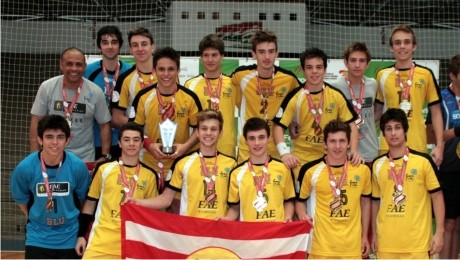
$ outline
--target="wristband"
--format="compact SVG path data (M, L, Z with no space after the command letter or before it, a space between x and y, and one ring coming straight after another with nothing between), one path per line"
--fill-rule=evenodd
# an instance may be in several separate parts
M460 126L456 126L455 128L454 126L454 132L456 137L460 137Z
M276 147L277 150L281 157L282 156L286 154L290 153L290 151L285 142L281 142L277 144Z
M77 237L85 237L89 226L91 221L93 220L93 215L92 215L85 213L80 213L78 219L79 224L78 235Z
M148 150L149 147L152 142L150 138L148 136L144 136L144 142L143 147Z

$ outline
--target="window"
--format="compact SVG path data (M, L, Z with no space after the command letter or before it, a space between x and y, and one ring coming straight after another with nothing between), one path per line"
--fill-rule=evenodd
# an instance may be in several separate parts
M233 20L240 20L241 18L239 11L238 13L236 12L234 13L233 14Z
M290 21L297 21L297 14L295 13L290 13Z
M281 16L280 13L274 13L273 16L273 20L277 21L280 20L281 20Z
M197 19L200 20L204 20L205 18L205 12L198 12L197 15Z
M183 13L182 11L182 16L181 14L182 19L188 19L189 17L189 13L184 11Z
M259 20L266 20L267 18L267 17L266 13L259 13Z
M220 18L220 13L218 12L213 12L212 15L212 19L215 20L219 20Z

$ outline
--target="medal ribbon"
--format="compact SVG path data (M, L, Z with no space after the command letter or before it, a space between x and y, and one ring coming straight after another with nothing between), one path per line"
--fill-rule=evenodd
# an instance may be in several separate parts
M158 176L159 174L158 189L160 193L162 193L164 188L164 183L165 179L164 168L163 160L161 159L159 159L158 164Z
M308 91L307 86L305 83L304 89L305 95L306 93L306 98L307 98L310 111L313 115L314 116L314 120L317 124L319 126L320 124L322 112L322 109L324 101L324 90L325 86L323 85L321 94L320 103L316 106L313 101L309 89Z
M395 73L397 77L396 80L396 85L402 88L402 96L403 100L408 101L409 101L410 94L410 90L412 83L415 67L414 63L412 63L411 66L408 79L403 83L400 76L400 71L395 68L397 67L394 67Z
M214 161L214 165L212 169L212 172L209 172L207 167L206 166L206 162L201 152L201 151L197 154L199 154L201 167L201 171L205 177L204 178L207 188L207 194L205 195L205 199L207 202L209 204L216 200L217 196L215 194L215 187L216 175L218 171L218 167L217 162L218 152L216 151L215 159Z
M361 114L362 105L363 105L364 94L364 90L365 82L364 77L361 82L359 95L359 99L356 99L356 97L353 90L352 85L348 78L345 78L348 84L353 106L356 113L359 115Z
M44 180L46 192L47 193L48 201L53 201L52 200L52 190L50 189L49 180L47 172L46 167L42 154L40 154L40 160L42 175ZM61 159L57 170L56 177L57 179L57 175L60 171L62 164L62 157ZM47 204L48 206L48 202L47 201Z
M264 119L267 120L268 120L268 111L267 113L268 107L268 102L267 100L269 96L270 92L269 90L267 91L263 91L263 89L261 87L261 79L259 75L258 71L256 71L257 81L257 93L260 97L262 100L261 105L262 103L262 110L264 115ZM270 86L270 88L274 88L273 87L275 73L273 70Z
M104 79L105 88L106 92L106 96L107 96L109 101L113 100L112 99L112 95L114 87L115 89L117 79L118 79L120 68L120 64L118 63L114 74L112 83L112 87L111 88L109 83L110 81L109 79L107 70L101 61L103 73Z
M63 80L62 87L63 105L63 106L65 113L66 118L70 119L72 112L75 107L80 94L83 83L83 79L80 85L77 89L75 94L71 102L70 107L69 104L67 101L67 97L66 92L64 88L64 82Z
M262 175L260 176L256 176L256 174L254 170L253 165L249 159L248 162L248 167L253 177L254 183L256 187L257 191L257 195L260 196L262 195L265 188L266 183L268 179L268 167L269 157L268 157L265 162L263 166Z
M140 73L139 69L136 69L138 74L138 80L141 86L141 89L143 89L147 86L144 84L144 80L143 80L141 72ZM149 86L153 84L154 84L154 70L152 69L149 80Z
M136 188L137 183L140 170L140 163L137 164L133 178L133 180L128 180L124 167L123 161L122 161L120 157L119 162L119 166L121 174L121 180L123 188L124 191L127 198L131 198Z
M388 155L390 162L390 170L391 178L394 180L397 190L402 191L404 183L404 181L405 173L408 161L409 150L407 147L404 155L402 167L398 174L397 172L393 158L391 156L389 152Z
M162 121L164 121L168 118L172 120L174 119L175 111L175 96L177 92L177 87L173 94L173 96L170 102L166 102L166 105L162 100L161 95L158 89L158 87L157 85L156 91L156 95L158 100L159 108L159 109L161 113L161 117Z
M219 109L220 98L222 86L223 82L222 84L223 79L222 78L222 74L221 74L218 79L218 84L215 92L212 91L212 86L210 80L204 74L204 76L206 83L208 93L210 97L211 103L211 107L216 110L218 111Z
M333 174L333 172L326 155L326 157L325 158L329 176L330 184L333 196L335 197L333 198L339 198L340 196L342 187L343 187L347 180L347 172L348 164L347 160L345 160L343 168L343 172L340 179L338 184L337 184Z

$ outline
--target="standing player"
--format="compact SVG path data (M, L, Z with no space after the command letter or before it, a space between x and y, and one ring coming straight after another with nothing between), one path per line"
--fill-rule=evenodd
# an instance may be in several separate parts
M442 163L444 145L443 136L443 127L441 110L440 105L440 95L437 83L432 71L428 68L418 65L413 62L413 54L417 47L416 37L412 29L406 25L400 25L393 28L390 39L390 49L395 56L396 62L393 66L384 69L378 72L377 76L377 80L379 87L376 99L376 119L378 120L384 108L400 108L406 113L409 123L408 138L407 142L408 146L417 151L427 153L427 138L425 130L425 122L422 112L424 103L427 102L432 115L433 123L436 139L436 147L431 154L438 166ZM388 147L385 138L381 138L380 149L382 153L388 152Z
M223 128L223 134L224 138L219 139L217 148L220 152L236 158L236 130L234 114L235 114L235 107L240 105L241 94L239 89L233 85L230 77L222 74L221 67L221 63L224 56L224 42L213 33L204 37L199 44L199 50L201 61L204 66L204 73L188 80L184 85L194 92L199 98L203 108L208 108L223 112L222 113L224 123Z
M157 82L157 79L153 67L153 58L152 56L155 50L155 44L152 35L148 29L141 27L131 30L128 34L128 39L130 51L134 58L136 63L131 69L120 75L113 93L112 102L112 116L113 114L112 124L117 127L120 127L128 122L129 116L134 113L132 106L133 101L136 95L140 90Z
M223 121L221 113L215 110L208 109L198 113L197 117L198 125L196 133L200 141L200 146L198 150L177 159L172 166L172 177L163 193L157 197L143 200L132 198L128 200L143 206L156 209L161 209L166 208L171 205L176 192L181 192L181 202L180 215L190 216L210 219L225 216L227 209L227 202L229 179L230 171L237 165L235 159L219 152L217 148L218 139L221 138L223 131Z
M272 120L285 97L291 90L301 84L293 73L274 65L278 54L277 36L272 32L268 31L257 31L251 39L253 58L257 60L257 65L243 66L238 67L232 74L232 83L241 89L242 95L240 114L238 137L238 162L241 163L249 158L249 149L242 134L242 128L248 118L257 117L269 121L271 132L273 129ZM268 154L273 158L280 158L275 146L273 138L269 138Z
M287 95L274 119L274 138L278 152L282 156L282 160L288 167L293 168L296 180L301 166L306 163L322 157L325 152L323 145L323 129L328 122L333 119L338 119L349 124L351 131L350 146L352 161L355 164L359 164L361 159L358 153L358 132L355 123L357 116L351 105L346 99L343 93L323 81L327 66L327 55L321 50L317 48L311 48L305 50L300 56L300 62L306 78L306 83L298 87ZM293 140L293 148L292 155L284 142L284 134L285 130L292 122L296 122L299 126L299 136Z
M167 47L155 52L153 59L153 65L158 78L158 83L144 89L138 93L133 103L135 114L129 119L144 127L144 134L152 141L144 145L149 152L141 152L141 161L147 165L155 169L159 175L160 190L162 191L164 186L165 175L169 170L174 160L189 151L197 142L197 137L195 133L189 134L189 127L195 128L197 124L196 117L197 113L202 110L200 102L197 96L190 90L176 83L179 72L180 64L180 56L174 49ZM159 124L169 118L177 124L177 128L174 143L175 151L171 154L166 154L161 151L162 142L159 129Z
M300 189L295 206L296 213L300 220L303 220L314 226L314 230L311 234L308 253L310 258L359 258L368 256L370 248L367 234L369 229L370 217L371 175L369 166L361 164L354 166L347 160L347 150L350 144L351 131L349 125L338 120L332 120L324 127L324 148L327 153L324 157L306 164L301 168L299 177Z
M220 219L224 220L257 221L268 221L289 222L293 219L295 194L292 172L280 161L271 157L268 153L268 148L270 129L268 122L263 119L255 117L247 120L243 130L243 135L249 148L250 154L249 159L239 165L231 171L228 200L229 208L226 216Z
M92 162L99 163L112 158L110 154L111 138L111 129L110 125L111 115L106 103L104 94L98 86L82 77L86 67L85 54L79 48L71 47L66 49L61 53L60 66L63 75L52 78L42 83L38 91L33 105L31 111L32 114L29 134L31 151L38 150L37 127L38 121L44 116L50 114L56 114L64 116L70 126L71 132L70 142L67 149L75 154L85 162ZM100 137L102 144L102 156L95 161L95 157L93 125L95 123L99 124L100 130Z
M410 258L427 259L431 255L439 253L443 246L444 224L444 214L445 210L442 191L436 177L437 167L429 155L411 149L406 143L406 136L409 126L405 111L398 108L390 108L382 116L380 120L380 128L389 146L389 152L378 157L374 161L372 167L373 176L372 185L372 247L378 258L395 258L406 259ZM432 236L432 204L436 223L436 233Z
M133 123L128 123L119 129L119 145L121 149L121 156L115 161L104 163L97 168L81 213L79 217L79 222L78 241L75 246L75 250L80 257L82 254L84 259L104 258L121 259L121 231L120 204L127 198L148 198L158 196L156 172L139 161L139 154L143 144L143 128ZM92 217L96 216L89 235L88 244L85 238Z
M90 183L90 177L84 163L74 154L64 150L70 139L70 127L64 118L58 115L49 115L43 117L38 123L36 130L38 134L37 140L42 149L32 153L19 163L13 171L11 178L11 188L12 196L19 206L21 210L27 217L27 227L25 246L25 259L72 259L79 258L73 249L77 240L79 208L84 199Z
M117 26L103 26L97 33L97 46L100 50L102 55L102 60L95 61L87 66L83 76L97 85L101 88L105 95L106 102L109 109L112 99L112 95L119 75L128 70L131 66L125 62L117 60L123 43L122 33ZM100 135L100 129L98 125L94 123L94 136L95 158L100 158L102 155L102 147ZM112 157L117 158L120 156L120 149L118 145L118 131L114 128L111 129L112 140L110 152Z
M378 155L378 151L379 147L375 125L374 112L374 101L377 91L377 83L375 79L364 76L364 73L368 66L371 59L370 53L365 43L359 42L354 42L346 47L344 55L344 63L348 71L335 82L331 83L334 87L338 88L352 104L355 112L359 115L355 123L358 129L359 141L359 153L364 159L366 163L370 166L372 162Z

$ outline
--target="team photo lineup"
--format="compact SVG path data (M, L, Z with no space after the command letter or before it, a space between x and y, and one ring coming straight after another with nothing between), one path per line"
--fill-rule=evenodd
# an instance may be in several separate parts
M11 196L27 219L24 257L28 259L159 258L306 258L457 259L460 248L460 61L460 53L453 53L447 65L449 86L439 86L432 70L414 61L413 56L418 47L417 37L410 25L401 24L393 27L387 41L394 62L378 71L375 78L364 75L371 61L371 50L365 42L356 41L342 47L344 70L336 80L325 80L330 58L323 49L315 47L299 50L297 57L305 80L300 80L293 71L276 65L279 55L278 36L271 30L256 30L249 39L253 64L240 65L228 76L222 70L222 62L226 54L224 41L216 34L206 35L196 44L203 72L180 83L181 55L174 48L157 46L149 29L137 26L124 35L117 26L109 25L98 28L95 40L102 58L87 63L87 56L79 46L70 46L61 52L58 62L61 73L42 82L33 100L29 131L30 153L18 163L11 174L10 185ZM178 243L193 236L211 236L220 243L184 246ZM183 225L186 234L169 237L177 222L196 220L199 228ZM134 66L120 59L121 48L127 45L134 60ZM229 228L240 223L254 238L241 237ZM140 217L153 212L172 222ZM252 242L248 250L235 243L231 239ZM257 242L255 236L260 233L266 239ZM269 245L271 237L280 241ZM150 231L156 224L159 232Z

